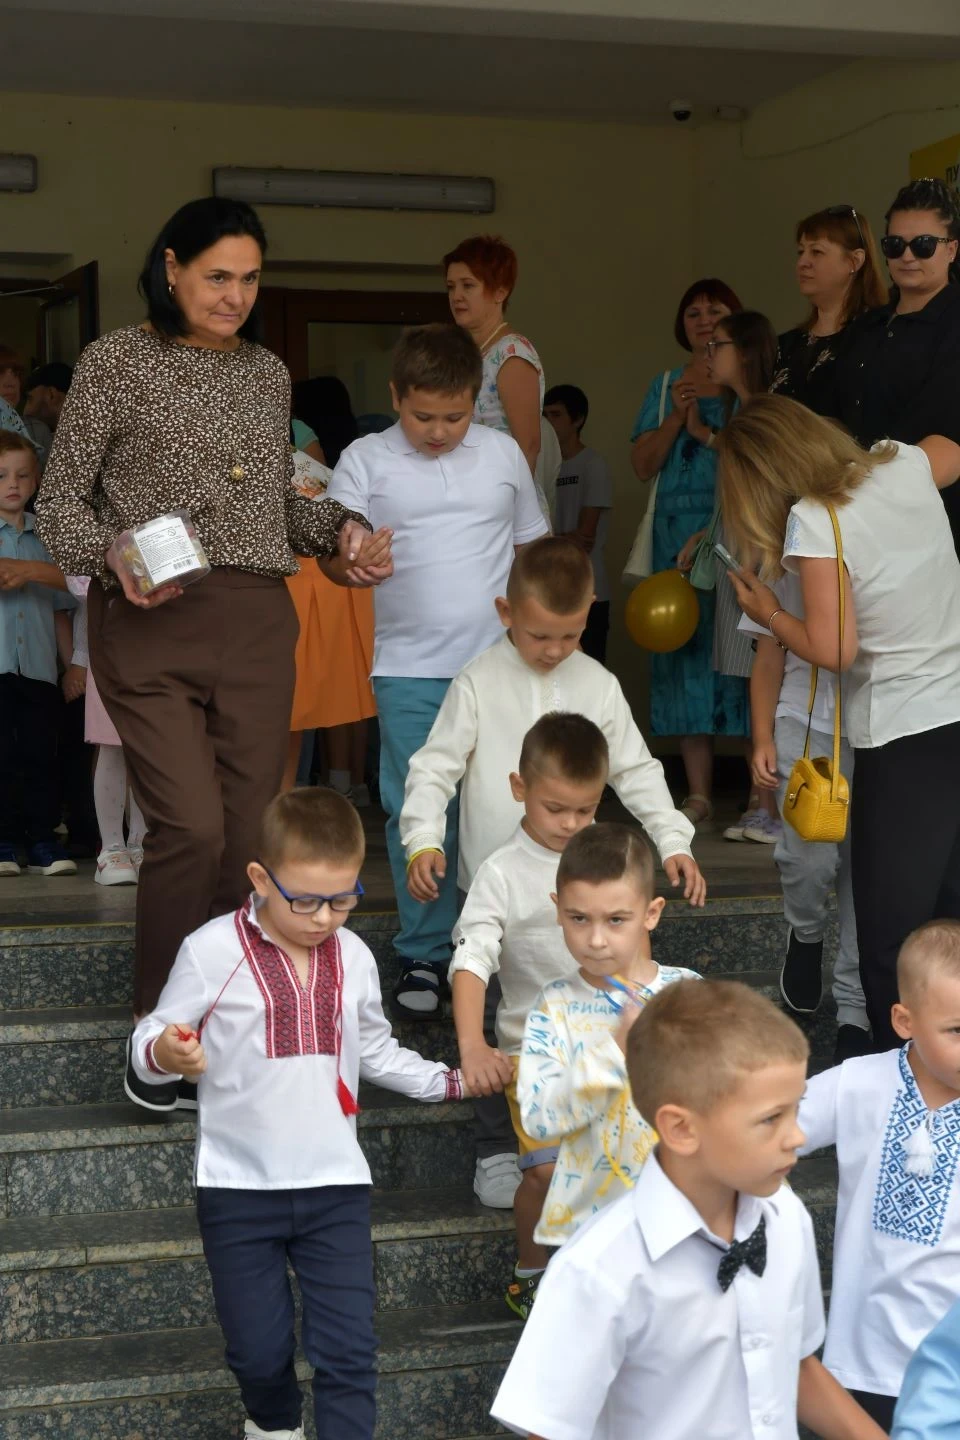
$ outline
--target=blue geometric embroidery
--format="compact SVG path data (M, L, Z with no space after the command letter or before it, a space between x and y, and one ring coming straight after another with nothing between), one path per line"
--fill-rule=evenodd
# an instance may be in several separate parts
M934 1247L941 1237L960 1157L960 1101L955 1101L933 1112L930 1118L931 1136L935 1152L934 1173L928 1177L907 1173L904 1147L928 1113L907 1060L908 1046L903 1046L898 1058L902 1082L893 1102L884 1139L873 1209L873 1226L877 1232L911 1243Z

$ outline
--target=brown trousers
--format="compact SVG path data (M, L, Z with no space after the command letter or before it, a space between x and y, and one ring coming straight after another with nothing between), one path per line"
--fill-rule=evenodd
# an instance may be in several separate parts
M137 897L134 1009L138 1015L154 1009L183 938L208 920L238 906L250 889L245 868L254 857L262 811L279 788L286 753L292 702L297 621L285 582L219 567L176 599L144 612L94 581L89 588L89 643L94 676L105 706L121 738L130 780L148 827Z

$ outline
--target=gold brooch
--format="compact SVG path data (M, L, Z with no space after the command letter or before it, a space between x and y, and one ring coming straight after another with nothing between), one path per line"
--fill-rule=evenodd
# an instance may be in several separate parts
M245 477L245 468L238 464L233 466L230 472L230 478L235 482L241 482Z

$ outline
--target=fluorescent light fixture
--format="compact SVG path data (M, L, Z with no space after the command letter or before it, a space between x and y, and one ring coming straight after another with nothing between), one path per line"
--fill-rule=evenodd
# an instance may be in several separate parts
M0 191L29 193L37 190L37 161L35 156L24 154L0 154Z
M295 206L449 212L483 214L493 212L495 203L495 188L492 178L302 170L280 168L216 167L213 172L213 192L215 196L253 203Z

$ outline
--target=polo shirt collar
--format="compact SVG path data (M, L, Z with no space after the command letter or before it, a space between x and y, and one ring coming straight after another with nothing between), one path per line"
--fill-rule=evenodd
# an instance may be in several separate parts
M397 421L392 427L383 433L384 442L391 453L408 456L419 454L415 446L410 443L399 421ZM481 441L480 427L471 423L460 445L470 448L474 448L480 445ZM422 458L446 458L425 456Z
M29 512L25 512L23 517L24 521L23 532L35 530L35 518L33 514ZM16 529L9 521L1 521L0 528L7 528Z
M645 1162L632 1193L636 1220L652 1262L656 1263L685 1240L699 1234L712 1243L719 1241L708 1229L703 1219L692 1203L662 1171L655 1150ZM754 1231L767 1205L778 1211L776 1197L764 1200L752 1195L741 1194L738 1203L736 1223L737 1238L745 1238Z

